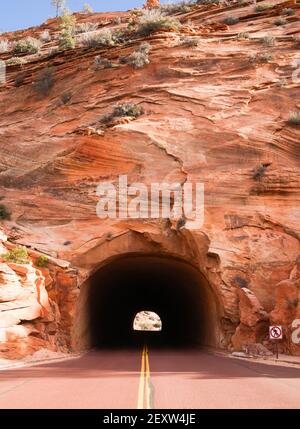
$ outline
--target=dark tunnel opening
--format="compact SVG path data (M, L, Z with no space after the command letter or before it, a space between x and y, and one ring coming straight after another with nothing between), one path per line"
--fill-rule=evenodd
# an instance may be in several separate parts
M86 324L85 333L89 335L89 346L95 348L117 346L137 346L146 341L154 345L167 346L204 345L215 345L215 337L217 316L215 299L208 284L199 271L186 262L173 258L131 255L115 259L101 268L90 278L85 286L86 297L85 302ZM164 328L157 332L142 332L133 330L133 324L136 314L145 309L157 313L161 319Z

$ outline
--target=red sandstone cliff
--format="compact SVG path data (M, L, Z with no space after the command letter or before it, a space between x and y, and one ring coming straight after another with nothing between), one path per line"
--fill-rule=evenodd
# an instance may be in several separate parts
M183 258L198 267L208 281L218 300L218 347L241 349L245 344L263 342L267 345L267 328L270 322L283 324L286 334L282 350L300 355L300 347L289 342L292 320L300 317L299 254L300 127L289 122L290 113L300 111L299 80L291 79L299 57L300 5L288 0L262 12L255 11L252 2L223 4L196 5L187 12L174 14L182 24L178 31L154 31L148 36L137 35L133 28L125 39L107 48L87 48L79 45L72 50L57 50L59 30L57 20L50 20L39 27L2 35L1 38L18 39L28 36L38 37L46 29L50 30L51 41L44 43L39 53L28 56L26 64L7 66L7 83L0 87L0 183L3 202L11 211L11 219L4 222L9 241L68 262L78 275L58 267L58 273L47 283L48 274L42 274L31 265L23 267L1 263L0 294L1 352L11 357L19 346L16 337L26 338L24 351L16 351L18 356L48 345L52 349L69 347L74 309L79 291L77 287L103 260L131 249L154 249ZM101 181L116 181L119 174L127 174L131 182L201 182L205 184L205 223L197 230L190 221L179 231L167 222L151 220L100 220L96 215L96 186ZM77 22L95 22L100 29L124 30L132 17L129 12L87 15L77 14ZM128 119L98 129L96 124L117 105L126 102L137 103L145 112L135 120ZM144 40L151 44L150 63L136 69L119 61L120 56L129 56ZM33 83L46 66L52 68L54 83L47 97L33 92ZM113 63L110 68L94 69L94 59L97 54ZM285 8L294 8L295 14L287 17L284 25L273 24ZM226 25L223 20L228 16L240 18L234 25ZM36 287L39 282L43 296L43 305L38 301ZM6 52L0 55L1 60L9 59L13 54ZM71 99L64 104L60 98L67 92ZM52 320L45 320L44 307L48 310ZM274 44L264 36L276 37ZM260 167L262 172L256 177L253 173Z

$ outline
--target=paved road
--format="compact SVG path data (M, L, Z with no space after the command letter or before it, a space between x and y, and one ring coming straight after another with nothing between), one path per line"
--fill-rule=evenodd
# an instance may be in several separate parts
M145 408L300 408L300 369L269 364L245 361L212 355L198 350L145 350L140 350L93 351L77 359L31 367L0 372L0 408Z

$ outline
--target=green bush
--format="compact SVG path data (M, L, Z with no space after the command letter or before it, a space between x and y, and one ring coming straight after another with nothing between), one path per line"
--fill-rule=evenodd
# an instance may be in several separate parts
M109 60L107 58L103 58L99 55L95 57L94 62L94 69L97 70L102 69L111 68L113 67L113 63Z
M295 15L295 10L292 8L284 8L282 11L283 14L286 15L291 16Z
M205 5L214 4L218 4L222 1L220 0L200 0L196 1L196 4Z
M273 21L273 24L277 26L279 26L287 24L287 20L285 18L279 17Z
M93 9L88 3L84 3L83 8L83 13L89 14L93 13Z
M51 37L49 31L50 30L44 30L40 35L40 39L42 42L47 43L51 41Z
M139 48L130 55L128 56L127 61L128 64L135 68L141 68L146 65L150 63L149 56L148 56L150 52L152 46L148 43L146 42L141 44Z
M250 62L255 63L267 63L273 60L274 58L272 54L267 52L264 53L251 55L250 60Z
M36 79L33 84L33 87L35 91L45 96L49 94L54 84L53 70L52 68L46 67L43 71L38 74Z
M240 40L245 40L250 38L250 34L247 32L242 32L238 34L237 39Z
M10 47L10 45L8 41L8 40L5 39L0 41L0 53L4 53L8 51Z
M135 117L135 118L140 116L144 113L144 109L140 106L136 104L132 103L124 103L114 107L113 116L116 117L122 117L126 116Z
M184 46L189 47L195 47L199 46L199 38L195 37L187 37L183 39L181 44Z
M269 35L262 37L262 43L265 45L270 47L275 45L276 41L276 38L273 36Z
M192 1L182 1L178 3L161 5L160 8L160 9L164 14L169 15L177 13L187 13L191 10L191 6L193 6L194 2Z
M254 180L258 180L264 176L266 170L266 166L262 164L261 164L258 166L253 170L252 177Z
M264 11L268 9L271 9L274 5L270 3L262 3L257 5L255 10L258 12L260 12Z
M33 54L38 52L40 48L41 44L41 42L40 41L36 39L31 37L27 37L27 38L14 42L13 47L13 52L15 55L26 54Z
M112 113L103 117L102 120L103 122L107 123L111 122L114 118L127 117L129 117L136 118L140 116L144 113L144 111L143 107L133 103L124 103L114 107L114 109Z
M10 218L10 214L11 216L10 212L4 204L0 204L0 219L3 220L9 220Z
M178 31L181 25L179 21L172 17L163 15L159 10L154 9L152 10L146 10L142 15L138 17L138 25L137 30L140 34L145 36L150 35L153 31L161 30Z
M225 18L223 22L227 25L234 25L238 23L239 22L239 18L237 17L231 16L229 16Z
M67 31L71 34L73 35L75 32L76 22L76 18L68 9L64 9L64 11L61 17L60 16L61 21L60 28Z
M87 22L85 23L81 23L76 25L75 29L75 33L77 34L84 33L93 32L91 31L96 31L98 27L98 24L96 23Z
M16 76L14 81L15 87L19 87L24 83L26 78L26 74L22 73L23 74L20 74Z
M30 261L28 255L27 249L24 247L17 247L4 254L3 257L4 261L8 262L12 262L18 264L28 264Z
M37 267L44 268L48 266L49 261L47 256L43 255L39 256L36 260L35 264Z
M115 41L112 33L110 29L104 29L96 33L87 33L82 35L80 39L80 43L84 46L91 48L103 47L112 46L115 44Z
M300 125L300 115L299 113L294 111L295 112L291 112L288 120L288 123L292 125Z
M122 23L122 21L121 17L116 17L118 18L113 19L113 24L116 25L121 25Z
M62 93L60 97L61 103L65 105L70 101L72 97L72 93L70 91L66 91Z
M69 30L63 30L63 31L60 36L59 41L59 47L64 50L67 50L74 49L76 45L76 42L72 34Z
M7 66L11 66L22 65L26 64L26 60L24 58L16 57L12 57L5 61L5 62Z

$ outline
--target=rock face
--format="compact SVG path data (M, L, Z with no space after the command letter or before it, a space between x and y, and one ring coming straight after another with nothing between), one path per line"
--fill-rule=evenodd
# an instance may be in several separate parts
M9 39L31 36L38 37L46 29L50 30L51 41L44 43L40 53L27 57L27 64L7 66L7 83L0 86L0 183L3 202L11 211L11 219L4 222L10 245L23 245L54 258L49 274L32 266L1 263L0 308L1 353L17 358L46 346L54 350L71 350L79 286L102 264L114 257L132 252L151 252L179 257L198 268L216 297L218 332L217 347L240 351L248 344L262 343L269 348L268 327L271 322L283 325L286 334L281 346L285 352L300 355L300 346L291 342L292 322L300 316L299 236L300 173L299 126L289 122L290 113L300 111L297 69L300 8L294 1L276 2L273 8L258 13L252 4L235 2L192 6L188 12L175 14L182 24L178 31L155 31L145 38L132 31L123 41L110 47L87 48L78 46L72 51L53 50L58 42L58 22L52 19L40 27L3 35ZM199 182L205 185L205 223L199 227L187 219L179 229L174 222L151 219L99 219L96 214L98 183L109 181L116 183L120 174L127 175L129 183ZM145 112L134 120L123 120L97 129L104 115L110 115L116 105L124 102L137 103ZM93 21L100 28L125 29L131 17L130 13L77 15L78 22ZM145 41L151 44L150 63L141 68L134 68L118 59L131 54ZM47 96L35 93L32 83L46 66L52 68L54 84ZM113 66L96 71L93 66L96 54L108 59ZM274 22L288 6L296 13L286 17L286 25L275 26ZM60 96L67 92L72 96L65 105ZM228 16L237 18L235 25L226 25ZM13 55L8 52L0 55L4 61ZM97 133L81 132L95 127ZM60 260L68 261L63 267Z

